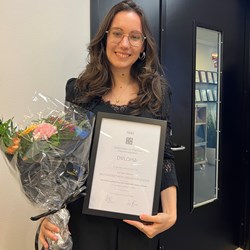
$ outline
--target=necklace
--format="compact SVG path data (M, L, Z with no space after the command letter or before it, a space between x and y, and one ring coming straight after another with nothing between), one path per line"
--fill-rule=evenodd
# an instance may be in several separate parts
M128 83L122 92L121 92L119 96L114 95L114 93L112 93L113 98L114 97L116 105L117 104L119 103L122 96L125 92L129 85ZM122 88L121 86L120 88Z

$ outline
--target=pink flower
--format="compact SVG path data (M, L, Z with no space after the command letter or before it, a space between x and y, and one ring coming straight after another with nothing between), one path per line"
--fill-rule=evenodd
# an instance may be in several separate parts
M33 132L33 136L35 140L41 139L42 140L47 140L53 135L57 133L57 128L54 126L48 123L42 123L38 125Z

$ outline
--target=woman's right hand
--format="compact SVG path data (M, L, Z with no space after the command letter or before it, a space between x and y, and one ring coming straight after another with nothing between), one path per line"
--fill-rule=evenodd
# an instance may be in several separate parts
M48 243L46 239L47 238L51 239L53 241L57 241L58 239L58 237L54 234L60 232L60 230L57 226L53 224L46 218L41 222L41 223L39 235L39 240L45 249L48 249L49 247Z

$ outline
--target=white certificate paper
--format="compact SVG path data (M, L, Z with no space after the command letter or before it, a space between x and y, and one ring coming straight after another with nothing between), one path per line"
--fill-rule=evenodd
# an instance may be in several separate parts
M143 213L149 214L153 214L153 207L155 204L155 195L156 181L159 176L159 153L161 144L162 128L159 124L153 124L137 122L129 120L112 119L103 117L101 121L98 140L95 155L95 162L89 193L87 210L92 210L96 212L101 211L101 215L107 213L108 216L115 217L114 214L120 214L119 217L126 218L126 214L128 215L137 216Z

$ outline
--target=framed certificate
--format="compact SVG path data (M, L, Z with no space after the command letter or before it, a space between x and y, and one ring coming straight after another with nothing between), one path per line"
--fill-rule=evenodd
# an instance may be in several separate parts
M200 71L200 76L202 84L203 83L207 83L207 80L206 71Z
M166 126L167 122L162 120L145 118L135 116L115 114L99 112L96 117L90 160L89 176L87 182L87 193L84 200L83 213L114 218L125 219L139 220L139 215L144 213L153 215L157 213L160 195L161 173L163 161L166 130Z
M213 79L212 72L208 71L205 73L207 73L207 77L208 83L214 83Z

